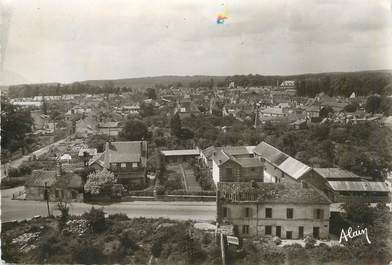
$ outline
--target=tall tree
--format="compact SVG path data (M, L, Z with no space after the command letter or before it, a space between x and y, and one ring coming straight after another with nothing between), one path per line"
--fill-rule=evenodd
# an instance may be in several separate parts
M180 134L182 125L181 122L181 120L177 112L171 119L170 124L171 130L171 134L177 136Z
M380 111L381 101L381 97L378 95L372 95L368 97L365 106L365 108L368 113L372 113L372 114L376 113Z
M148 129L146 125L143 121L135 119L134 120L130 120L126 121L124 128L122 130L119 135L121 139L122 139L130 141L136 141L146 139L148 135Z
M27 133L31 132L31 128L33 123L32 118L29 111L21 109L2 99L1 104L1 147L8 150L12 152L18 150L16 149L22 148L22 152L24 153L24 144Z

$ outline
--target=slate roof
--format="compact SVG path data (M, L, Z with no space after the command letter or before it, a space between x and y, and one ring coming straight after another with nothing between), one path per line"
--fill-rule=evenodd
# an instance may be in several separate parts
M312 188L303 188L301 184L273 183L259 183L255 184L248 182L218 182L218 189L224 198L233 201L250 201L262 203L296 204L330 204L331 202L325 195Z
M217 154L222 151L223 151L228 155L234 155L232 156L241 155L249 155L253 154L253 149L254 151L255 146L231 146L219 147L211 146L201 151L204 155L204 156L208 158L208 159L213 157L214 151L216 155Z
M241 165L241 167L247 168L262 167L263 167L263 163L257 158L235 158L234 160Z
M324 178L325 179L352 179L359 180L362 178L361 177L349 171L338 168L314 168L314 171Z
M111 142L109 146L109 150L105 150L105 162L112 163L117 163L136 162L140 162L141 158L141 145L142 141L125 141L123 142Z
M83 183L81 177L76 174L68 172L64 172L61 176L56 176L56 171L54 170L50 171L46 170L33 170L31 177L26 181L25 186L30 187L44 187L46 182L48 188L53 186L67 188L74 188L79 189L83 187Z
M312 169L305 164L284 153L278 149L269 144L265 142L261 142L254 150L255 153L288 175L296 180L302 177L306 173Z
M360 181L328 181L328 183L334 191L351 191L372 192L389 192L389 190L387 186L384 182L380 182Z
M56 183L56 171L54 170L50 171L44 170L33 170L30 178L26 181L25 186L39 187L43 187L45 184L46 183L48 188L49 187Z

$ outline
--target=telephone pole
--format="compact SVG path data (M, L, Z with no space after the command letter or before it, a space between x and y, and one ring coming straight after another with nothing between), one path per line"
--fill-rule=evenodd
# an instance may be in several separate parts
M45 182L44 185L44 198L46 201L47 205L48 217L50 217L50 213L49 202L49 196L47 186L47 182Z

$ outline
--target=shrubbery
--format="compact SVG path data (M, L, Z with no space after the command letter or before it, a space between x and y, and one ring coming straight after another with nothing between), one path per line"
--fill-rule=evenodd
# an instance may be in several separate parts
M101 232L105 230L106 226L105 211L104 213L103 208L99 208L97 209L93 207L92 207L89 212L84 213L82 216L83 218L87 220L89 226L92 230L94 232Z

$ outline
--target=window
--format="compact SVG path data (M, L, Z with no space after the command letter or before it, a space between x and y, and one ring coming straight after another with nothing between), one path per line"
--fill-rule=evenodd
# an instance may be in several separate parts
M121 168L126 168L126 163L121 163Z
M265 227L265 235L272 235L272 226L268 225L266 226Z
M272 208L266 208L265 211L265 217L268 218L272 218Z
M242 233L245 234L249 234L249 225L243 225L242 228Z
M313 237L316 239L320 238L319 237L319 227L313 227Z
M324 213L323 209L316 209L314 212L314 218L317 219L323 219L324 217Z
M293 208L287 208L287 214L286 212L287 218L288 219L293 219Z
M245 209L245 214L244 212L245 216L246 217L251 217L251 208L247 207Z
M234 235L238 235L239 233L239 229L238 225L234 225L233 230Z
M113 168L116 168L117 167L117 163L113 163L111 164Z
M298 232L300 240L301 239L303 239L304 235L304 227L302 226L299 227L299 232Z
M276 236L281 237L281 226L276 226Z
M223 216L224 218L228 217L228 208L227 207L223 207Z
M135 168L139 167L138 166L138 164L139 163L136 162L132 163L132 167Z
M286 239L292 239L292 231L286 231Z

